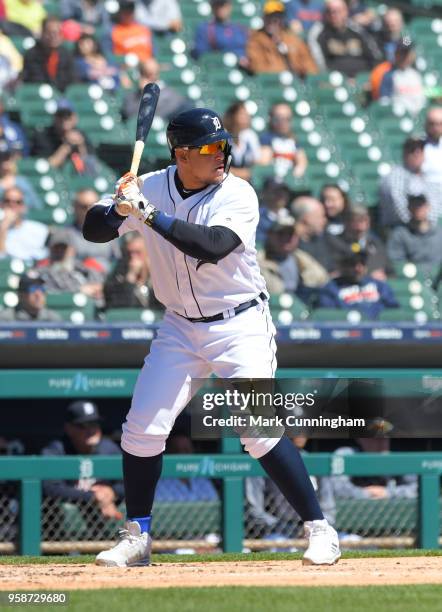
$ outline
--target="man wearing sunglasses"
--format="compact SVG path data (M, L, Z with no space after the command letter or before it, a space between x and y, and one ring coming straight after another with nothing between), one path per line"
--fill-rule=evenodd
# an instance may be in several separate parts
M36 321L59 322L62 320L60 315L56 311L46 308L46 294L43 281L36 275L31 272L22 276L19 282L18 291L18 302L15 307L7 308L0 310L0 321L4 322L21 321Z
M255 236L259 216L257 195L249 183L229 173L231 138L218 115L210 109L198 108L181 113L171 120L167 129L167 138L173 163L170 167L139 177L127 175L117 182L115 197L104 199L88 211L83 230L85 238L97 242L105 242L133 230L139 231L145 240L150 260L152 284L156 297L166 308L164 319L137 381L130 410L123 426L122 447L127 523L116 546L99 554L95 563L106 566L144 565L149 563L151 542L149 533L154 492L161 473L162 459L166 441L177 417L198 389L197 380L209 378L213 374L222 379L273 379L276 369L274 329L267 302L268 293L256 259ZM333 564L340 556L337 535L324 518L300 454L281 430L275 437L261 437L243 434L241 440L246 450L258 460L305 522L310 544L304 558L306 563Z

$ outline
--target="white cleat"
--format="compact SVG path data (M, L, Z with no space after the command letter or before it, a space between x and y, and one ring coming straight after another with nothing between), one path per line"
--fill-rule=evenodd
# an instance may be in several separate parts
M309 540L309 545L303 557L303 565L331 565L337 562L341 555L337 533L333 527L328 524L327 520L323 519L324 520L306 521L304 524L306 535Z
M152 541L150 535L146 533L141 533L139 524L135 521L130 522L128 521L123 529L119 530L119 540L117 544L109 550L103 551L96 556L95 565L111 567L128 567L149 565L150 561L151 545Z

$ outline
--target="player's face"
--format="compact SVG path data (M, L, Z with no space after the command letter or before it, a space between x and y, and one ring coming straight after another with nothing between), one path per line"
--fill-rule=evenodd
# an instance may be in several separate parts
M192 189L198 189L210 184L217 184L222 182L224 175L225 149L226 141L221 141L218 143L212 143L204 148L195 148L177 149L177 161L179 176L185 188Z
M79 453L90 453L99 443L102 436L100 424L96 422L87 422L78 424L70 423L66 424L65 429L73 445Z

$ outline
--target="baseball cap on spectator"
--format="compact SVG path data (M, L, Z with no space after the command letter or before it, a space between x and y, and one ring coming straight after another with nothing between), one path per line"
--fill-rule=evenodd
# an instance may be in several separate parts
M285 14L285 7L283 2L276 0L269 0L264 4L263 9L263 14L265 15L269 15L277 13Z
M69 404L66 409L65 416L65 422L75 424L79 424L91 422L101 422L102 420L96 404L92 402L83 400L78 400Z
M58 101L56 110L54 115L65 116L69 116L75 112L74 108L69 100L65 98L62 98Z
M368 257L368 252L360 247L359 243L352 243L348 251L342 254L339 260L340 265L350 265L355 264L359 262L365 264L366 264Z
M273 223L268 231L275 232L281 232L289 230L294 230L296 224L295 219L291 216L286 216L280 218Z
M262 187L262 191L273 191L284 192L289 195L293 194L291 190L285 182L281 179L273 177L269 177L264 180Z
M128 11L135 11L135 1L133 0L120 0L119 5L119 11L117 12Z
M19 282L18 291L22 293L30 293L36 289L40 289L44 290L44 282L36 273L29 272L21 277Z
M54 231L49 235L48 242L48 246L51 247L58 244L69 246L73 244L73 240L71 232L65 229L59 229Z
M396 47L395 52L404 55L413 50L415 46L413 42L409 36L405 36L398 41Z

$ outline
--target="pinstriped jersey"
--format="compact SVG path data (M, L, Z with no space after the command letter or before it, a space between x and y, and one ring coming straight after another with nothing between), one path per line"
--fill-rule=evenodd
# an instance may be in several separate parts
M183 200L176 187L174 177L177 167L173 165L165 169L141 176L143 195L159 210L187 222L208 226L226 226L239 236L241 243L236 249L216 264L202 263L180 251L160 235L132 216L127 217L118 230L120 235L133 230L139 231L145 239L148 250L153 288L157 299L167 308L185 317L197 318L211 316L253 299L266 289L256 258L255 239L256 229L259 217L257 196L250 184L243 180L230 174L218 185L211 185Z

